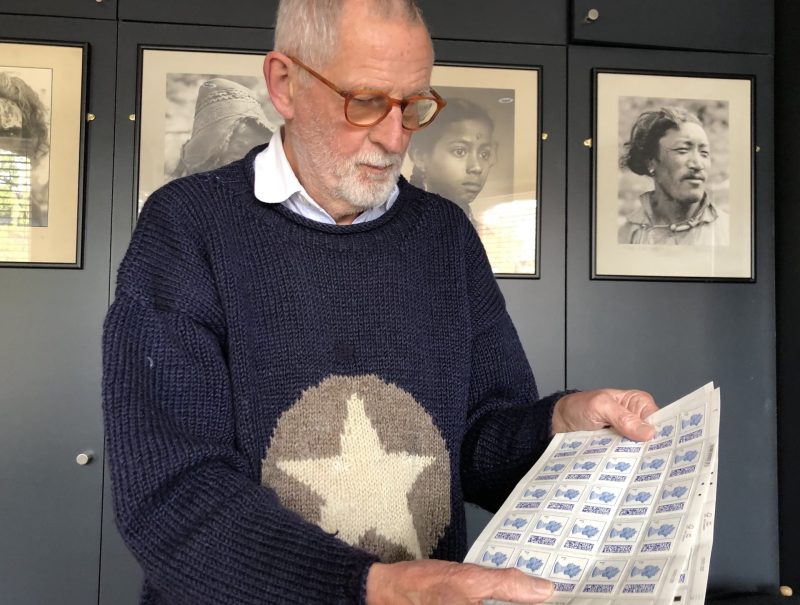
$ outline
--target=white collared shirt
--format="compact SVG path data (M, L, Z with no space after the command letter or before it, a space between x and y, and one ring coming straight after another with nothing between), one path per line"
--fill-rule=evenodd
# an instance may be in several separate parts
M330 224L336 224L335 220L316 202L311 197L300 183L286 157L282 141L282 129L274 133L268 147L256 155L254 162L254 193L257 199L268 204L282 204L288 209L310 220ZM362 223L376 219L388 211L399 195L399 187L395 185L387 201L379 206L364 211L355 218L353 224Z

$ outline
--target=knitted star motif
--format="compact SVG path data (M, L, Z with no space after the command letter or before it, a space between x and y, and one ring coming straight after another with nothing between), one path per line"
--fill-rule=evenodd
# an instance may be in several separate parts
M281 415L266 446L262 464L261 483L276 494L282 505L350 545L369 552L388 563L433 556L451 520L451 461L447 445L427 409L408 391L373 374L351 375L332 374L300 392L298 397Z
M387 451L366 412L363 401L356 393L347 400L347 415L340 437L340 451L336 456L298 460L277 460L277 467L309 487L323 499L319 525L328 532L338 532L339 537L351 544L356 544L368 531L373 530L385 539L402 546L417 558L423 556L408 501L408 496L420 474L436 459L432 456L415 455L405 451Z

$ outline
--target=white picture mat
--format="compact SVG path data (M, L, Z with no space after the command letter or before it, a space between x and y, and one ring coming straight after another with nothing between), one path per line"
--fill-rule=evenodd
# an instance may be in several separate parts
M602 276L752 278L752 157L751 80L735 79L608 73L598 73L595 153L596 157L595 228L595 275ZM728 170L730 175L729 204L731 233L729 246L667 246L619 244L617 240L618 224L617 220L619 159L619 98L631 96L705 100L720 99L728 102L729 112L730 153Z
M47 226L0 226L0 262L18 262L52 264L72 264L77 263L80 198L81 133L83 120L82 109L84 48L79 47L31 44L0 43L0 64L7 73L19 67L22 77L33 75L32 68L46 70L52 75L51 88L49 131L50 148L49 155L49 185ZM8 248L2 245L3 240L26 243L24 249L16 245Z

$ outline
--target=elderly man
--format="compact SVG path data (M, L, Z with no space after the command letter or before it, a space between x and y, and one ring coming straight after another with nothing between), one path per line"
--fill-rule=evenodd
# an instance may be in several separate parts
M533 377L478 238L464 213L455 204L412 187L398 175L412 133L432 120L444 103L429 86L433 55L430 37L412 0L283 0L279 8L275 50L265 57L265 76L273 103L286 122L280 136L227 167L177 180L150 196L119 274L117 296L107 318L104 342L104 405L118 526L146 574L144 604L387 603L474 603L486 598L538 603L551 595L551 584L512 570L491 570L457 563L466 553L464 500L495 506L540 454L553 432L613 425L631 438L647 439L654 431L643 419L656 408L650 396L640 391L604 390L539 397Z

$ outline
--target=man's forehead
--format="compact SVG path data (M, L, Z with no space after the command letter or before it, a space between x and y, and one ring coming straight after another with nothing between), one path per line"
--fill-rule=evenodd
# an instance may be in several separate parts
M338 42L330 66L338 72L339 77L347 79L347 85L380 84L384 87L394 84L405 89L410 93L426 90L430 83L433 55L430 37L422 22L414 22L403 16L383 17L365 8L363 3L351 2L346 4L339 23Z
M704 143L708 143L708 136L703 127L693 122L687 122L680 124L679 128L672 128L666 131L664 136L669 138L674 141L684 141L691 142L700 141Z

